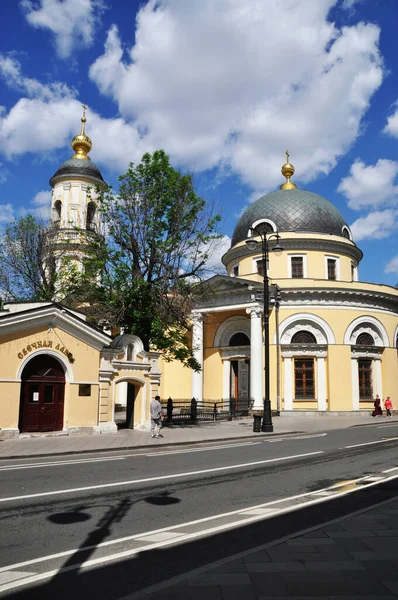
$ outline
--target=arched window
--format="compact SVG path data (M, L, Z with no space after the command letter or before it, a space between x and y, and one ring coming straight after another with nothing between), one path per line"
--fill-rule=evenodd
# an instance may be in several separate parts
M89 202L87 208L86 229L91 231L95 231L95 222L96 206L94 202Z
M315 337L312 333L305 331L299 331L292 336L291 343L294 344L316 344L317 342Z
M55 226L59 227L60 226L62 207L62 202L58 199L54 204L52 214L52 219Z
M241 346L246 346L250 345L250 341L247 335L242 332L238 332L231 337L229 341L229 346L234 346L232 347Z
M274 232L274 229L272 225L268 222L262 222L255 226L254 235L256 235L256 233L261 233L261 234Z
M126 355L127 361L132 361L133 359L134 345L132 344L128 344L127 349Z
M374 339L371 334L364 332L357 337L356 341L356 345L365 346L374 346L375 344Z
M348 228L344 226L342 229L342 233L343 237L348 238L346 239L350 239L350 234Z

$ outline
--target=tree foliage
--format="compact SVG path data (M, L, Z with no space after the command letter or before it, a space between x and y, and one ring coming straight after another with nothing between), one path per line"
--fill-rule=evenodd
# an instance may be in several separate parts
M206 262L219 236L217 229L220 218L195 192L191 174L182 174L172 167L165 152L161 150L145 154L139 164L130 163L127 173L119 177L120 186L117 194L111 189L99 191L100 209L107 233L105 240L88 240L84 272L74 282L75 289L80 291L80 299L85 300L87 313L98 323L106 320L110 327L120 325L141 338L145 348L161 351L166 360L177 359L194 368L198 368L187 340L190 309L201 288L197 285L206 271Z
M49 238L50 228L36 220L32 215L28 214L6 226L4 233L0 237L0 293L4 301L28 301L53 300L56 288L57 276L54 262L49 244Z

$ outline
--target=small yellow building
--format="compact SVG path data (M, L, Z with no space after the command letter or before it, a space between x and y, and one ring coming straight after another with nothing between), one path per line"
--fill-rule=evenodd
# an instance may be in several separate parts
M50 432L54 431L98 433L118 430L115 421L115 405L122 403L125 407L125 425L131 428L147 428L149 421L149 405L152 398L159 393L160 371L158 365L159 354L145 352L139 339L133 335L120 335L114 339L86 322L84 315L67 309L57 303L43 303L6 304L0 316L0 437L5 438L15 437L22 433Z

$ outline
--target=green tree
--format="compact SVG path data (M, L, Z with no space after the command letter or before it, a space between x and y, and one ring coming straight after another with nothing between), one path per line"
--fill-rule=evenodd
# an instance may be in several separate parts
M6 226L4 233L0 237L0 293L4 301L20 301L29 300L33 301L52 300L56 291L57 274L49 242L49 228L37 220L32 215L28 214Z
M206 262L216 242L220 238L217 229L220 218L195 192L191 174L182 173L172 167L165 152L161 150L143 156L139 164L130 163L127 173L119 177L120 186L117 194L111 189L99 191L100 197L100 209L107 234L105 240L87 239L86 257L84 273L76 276L73 286L89 317L100 325L107 321L110 327L118 325L141 338L145 349L161 351L166 360L178 359L188 366L199 369L188 343L189 317L192 304L202 291L198 284L206 273Z

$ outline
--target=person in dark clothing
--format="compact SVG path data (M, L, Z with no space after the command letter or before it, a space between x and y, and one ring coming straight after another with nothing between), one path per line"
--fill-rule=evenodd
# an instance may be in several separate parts
M195 398L192 398L191 403L191 420L195 422L197 418L197 402Z
M381 406L381 401L379 395L376 395L376 397L374 403L374 416L379 416L383 414L383 412Z
M173 406L173 402L171 397L169 397L167 401L167 420L169 424L172 420Z

